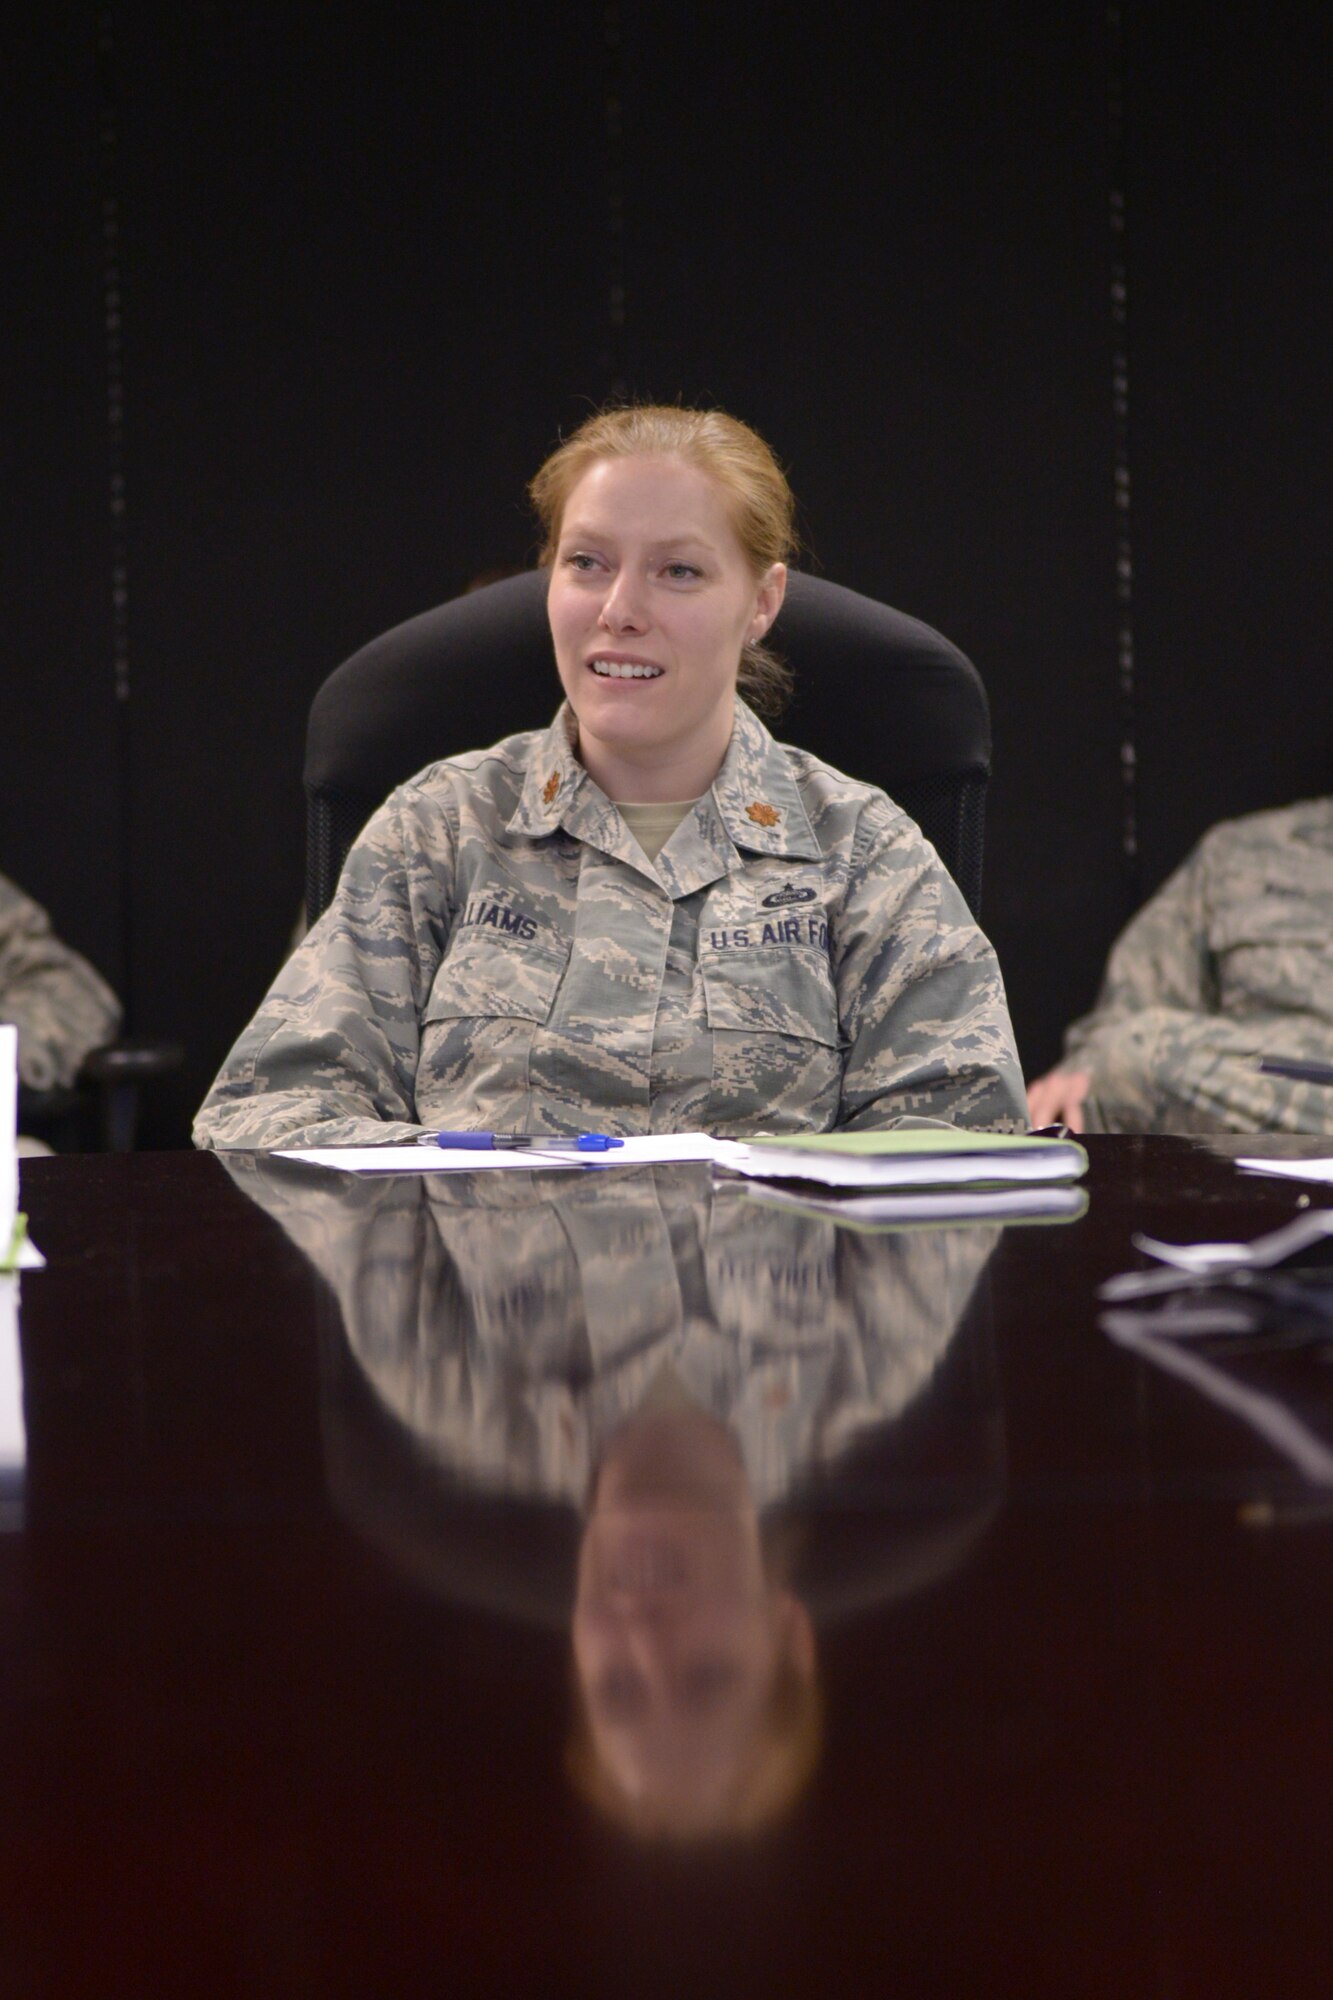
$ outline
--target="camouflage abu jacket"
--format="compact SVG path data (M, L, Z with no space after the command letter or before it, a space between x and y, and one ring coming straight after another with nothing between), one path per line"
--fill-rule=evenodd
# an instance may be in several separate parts
M112 1040L120 1026L120 1002L87 960L62 942L52 930L46 911L4 876L0 874L0 1021L18 1028L18 1068L21 1081L35 1091L70 1085L88 1053Z
M775 741L741 703L731 745L717 778L652 863L572 751L564 707L549 728L431 766L393 793L353 845L335 900L287 966L225 1063L195 1122L196 1144L248 1148L399 1141L428 1126L574 1134L592 1122L617 1135L701 1129L736 1134L891 1125L906 1116L1001 1128L1023 1123L1022 1084L998 964L957 889L914 824L881 793Z
M1068 1030L1063 1067L1092 1072L1087 1110L1090 1130L1180 1133L1279 1131L1333 1133L1333 1088L1265 1074L1257 1066L1262 1056L1333 1060L1333 798L1326 797L1216 825L1131 922L1114 945L1096 1008Z

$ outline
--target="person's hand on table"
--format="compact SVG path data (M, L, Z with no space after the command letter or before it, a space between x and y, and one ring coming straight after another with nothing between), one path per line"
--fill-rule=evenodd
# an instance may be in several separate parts
M1074 1133L1083 1133L1085 1121L1082 1107L1091 1087L1092 1078L1089 1072L1080 1070L1064 1070L1056 1067L1028 1085L1027 1098L1030 1121L1034 1128L1063 1123Z

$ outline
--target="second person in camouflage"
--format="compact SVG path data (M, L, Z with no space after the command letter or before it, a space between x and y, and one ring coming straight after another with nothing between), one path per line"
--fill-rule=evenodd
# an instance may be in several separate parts
M773 740L737 692L763 690L777 669L761 644L783 601L794 511L789 486L763 440L722 413L638 407L593 417L541 468L532 490L546 534L550 626L566 701L551 728L434 765L394 793L354 845L337 894L233 1050L197 1118L196 1142L225 1148L383 1142L442 1126L568 1134L593 1124L618 1135L701 1127L733 1133L881 1126L922 1118L1002 1128L1023 1123L1021 1082L998 964L931 846L885 795Z
M1030 1114L1037 1125L1063 1118L1075 1130L1164 1133L1333 1132L1333 1086L1263 1072L1262 1058L1333 1062L1333 799L1325 797L1215 825L1115 942L1095 1009L1068 1029L1062 1064L1029 1086Z
M89 962L54 934L47 912L5 876L0 874L0 1021L18 1028L18 1072L21 1083L36 1091L71 1086L87 1055L114 1039L121 1022L120 1002Z

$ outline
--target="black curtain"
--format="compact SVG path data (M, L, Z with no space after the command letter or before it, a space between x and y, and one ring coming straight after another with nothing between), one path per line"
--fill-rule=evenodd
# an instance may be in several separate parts
M939 626L974 658L990 689L996 734L985 904L1029 1071L1052 1060L1064 1022L1088 1003L1113 932L1212 820L1333 785L1326 437L1329 176L1321 98L1328 34L1323 11L1001 6L894 10L868 25L849 4L805 11L652 4L369 9L230 6L53 8L6 32L20 108L6 130L6 350L15 446L6 490L8 672L0 862L132 999L135 1031L184 1040L189 1062L150 1105L149 1140L184 1144L191 1109L280 962L302 893L302 724L313 690L339 660L381 629L534 552L522 487L560 429L615 392L723 402L772 438L802 499L811 564Z

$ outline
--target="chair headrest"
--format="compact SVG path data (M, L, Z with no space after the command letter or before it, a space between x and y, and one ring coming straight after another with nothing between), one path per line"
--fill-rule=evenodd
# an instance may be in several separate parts
M308 791L342 790L378 798L434 759L485 746L509 734L546 725L559 700L559 688L545 614L546 574L535 570L461 596L398 625L355 653L324 682L311 706L304 777ZM777 732L852 774L893 790L894 781L936 774L989 771L989 716L983 684L968 659L938 632L895 609L823 579L795 573L770 640L796 673L797 696Z

